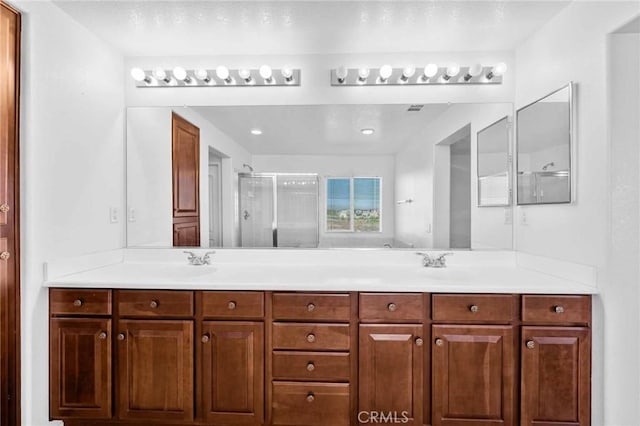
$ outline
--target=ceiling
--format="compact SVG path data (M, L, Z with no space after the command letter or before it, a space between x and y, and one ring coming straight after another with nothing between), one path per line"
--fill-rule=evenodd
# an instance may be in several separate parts
M409 105L320 105L298 106L250 106L228 107L191 107L197 112L226 134L246 148L252 155L363 155L382 155L395 154L407 144L419 139L428 125L438 118L449 106L445 104L427 104L418 112L408 112ZM372 135L363 135L360 129L371 128L376 132ZM258 136L252 135L250 131L255 128L262 130L263 134Z
M411 2L399 0L393 1L196 1L53 0L59 7L74 19L120 50L125 56L163 56L265 54L321 54L429 51L485 51L512 50L568 4L566 0L539 1L535 0L475 1L436 0Z

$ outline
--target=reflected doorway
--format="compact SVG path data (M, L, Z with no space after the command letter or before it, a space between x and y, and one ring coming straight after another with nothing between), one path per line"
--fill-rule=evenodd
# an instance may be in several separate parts
M469 249L471 245L471 141L470 123L446 138L435 146L434 189L434 247L441 248Z
M223 247L222 234L222 157L210 146L209 151L208 184L209 188L209 247Z

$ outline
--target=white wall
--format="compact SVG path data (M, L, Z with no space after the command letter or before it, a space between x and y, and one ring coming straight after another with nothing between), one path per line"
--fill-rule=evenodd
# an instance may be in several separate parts
M496 103L494 104L456 104L443 113L436 121L422 132L420 141L409 145L396 155L396 198L400 200L412 198L414 203L396 205L396 238L406 244L418 247L435 247L433 223L434 225L434 170L436 145L466 125L471 123L471 192L472 196L471 237L472 248L512 248L512 236L511 225L505 221L505 207L477 207L477 167L476 162L477 132L504 116L513 114L512 103Z
M135 209L135 221L128 221L127 232L127 245L134 246L172 247L173 243L172 222L172 179L171 156L172 132L171 119L173 111L200 129L200 223L201 245L206 248L209 243L209 199L208 192L209 146L225 156L221 173L223 183L222 198L223 207L222 216L223 243L228 248L236 245L234 228L235 214L235 194L233 188L236 172L242 168L242 164L251 162L251 156L245 149L215 127L207 120L189 108L127 108L127 209ZM225 167L228 160L230 167Z
M122 247L124 239L123 213L124 209L123 180L124 91L122 75L123 60L119 54L48 2L17 2L16 6L23 11L21 147L22 247L22 425L41 426L48 424L48 292L43 286L43 261ZM109 207L119 208L120 224L109 223Z
M638 287L638 281L624 283L607 279L608 217L609 193L608 172L611 136L607 128L608 85L607 74L607 34L628 21L640 12L640 2L573 2L516 49L516 108L520 107L561 87L571 80L577 83L576 97L577 121L575 129L577 157L575 162L577 182L576 201L571 205L551 205L518 207L519 215L526 211L527 225L516 225L516 248L521 251L599 267L599 284L603 295L594 301L593 367L593 425L622 426L637 425L640 420L638 409L638 375L630 374L630 364L621 361L623 353L636 365L640 356L636 347L628 342L638 336L618 335L622 330L637 329L638 324L624 314L637 310L638 298L626 298L620 293ZM637 208L629 220L638 221Z
M285 155L254 155L253 160L253 165L256 172L316 173L320 175L320 201L319 205L320 213L320 237L319 246L324 247L382 247L386 243L393 244L394 236L394 206L395 202L394 165L394 156L336 156L302 155L289 156ZM326 218L324 214L326 206L326 177L382 177L382 233L358 233L326 232Z

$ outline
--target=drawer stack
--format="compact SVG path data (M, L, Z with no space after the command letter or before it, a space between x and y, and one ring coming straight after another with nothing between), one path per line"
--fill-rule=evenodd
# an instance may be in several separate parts
M323 425L346 426L350 424L350 403L351 327L350 323L351 299L350 294L274 293L272 301L273 318L272 329L272 425Z

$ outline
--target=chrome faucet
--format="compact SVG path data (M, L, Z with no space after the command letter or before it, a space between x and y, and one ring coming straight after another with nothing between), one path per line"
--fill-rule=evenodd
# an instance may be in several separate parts
M206 252L203 256L198 256L193 252L189 251L185 251L183 252L189 255L187 259L190 265L198 266L201 265L209 265L211 264L211 260L210 255L215 253L215 251Z
M438 268L442 268L446 267L446 256L455 254L451 252L442 253L436 256L429 255L428 253L418 252L415 254L423 256L422 262L424 267Z

